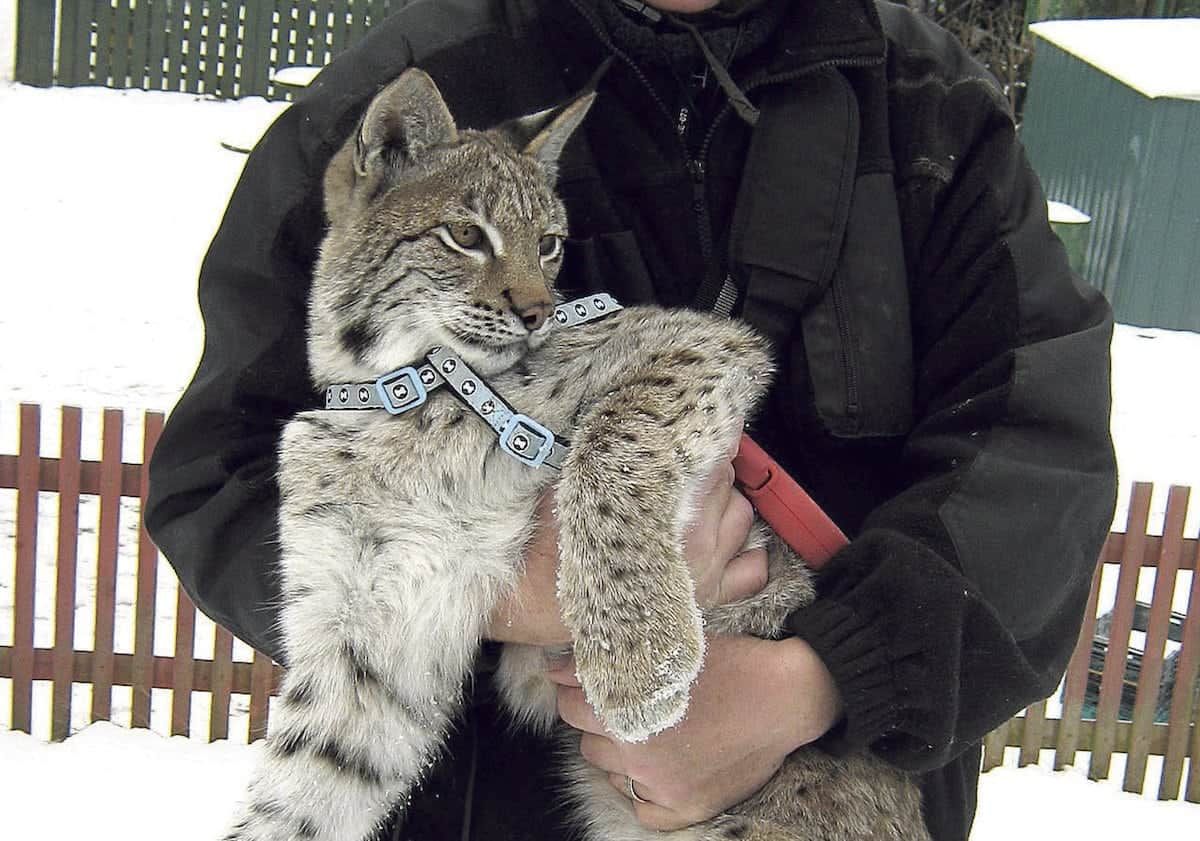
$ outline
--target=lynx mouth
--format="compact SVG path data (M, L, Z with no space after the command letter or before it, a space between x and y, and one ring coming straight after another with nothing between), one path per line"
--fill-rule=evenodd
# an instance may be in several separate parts
M497 374L516 364L540 343L534 334L496 338L490 338L445 325L442 332L445 342L457 350L468 364L476 368L480 374L486 375Z
M476 334L468 333L452 327L446 329L456 341L475 349L490 352L510 352L518 346L528 343L526 337L520 336L515 336L508 339L490 339Z

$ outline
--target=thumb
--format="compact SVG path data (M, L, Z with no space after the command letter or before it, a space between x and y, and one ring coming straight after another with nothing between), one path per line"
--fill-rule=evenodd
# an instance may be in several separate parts
M717 598L717 604L729 604L758 594L766 585L768 578L768 565L766 549L754 548L736 556L724 567Z

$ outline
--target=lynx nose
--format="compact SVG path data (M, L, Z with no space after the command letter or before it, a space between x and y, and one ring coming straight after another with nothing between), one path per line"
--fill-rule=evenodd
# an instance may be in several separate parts
M520 317L525 328L531 332L538 330L544 323L548 317L552 308L549 304L543 303L536 303L520 309L513 308L519 318Z
M523 287L515 286L504 290L501 294L511 310L521 321L526 330L532 332L538 330L552 314L553 302L548 289L543 286L531 284Z

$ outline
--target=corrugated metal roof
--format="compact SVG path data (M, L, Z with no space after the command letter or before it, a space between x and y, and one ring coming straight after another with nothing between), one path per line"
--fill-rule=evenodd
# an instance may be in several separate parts
M1150 98L1168 98L1200 100L1200 18L1179 18L1175 19L1135 19L1049 21L1033 24L1030 28L1035 34Z

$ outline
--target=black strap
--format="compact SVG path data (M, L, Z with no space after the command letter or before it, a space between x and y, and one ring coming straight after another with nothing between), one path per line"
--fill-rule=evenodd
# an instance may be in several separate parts
M734 210L730 241L730 261L746 292L742 317L777 342L792 330L799 316L824 295L833 276L844 236L856 172L859 124L856 100L847 80L835 69L811 72L797 79L767 87L760 100L760 117L753 133Z

